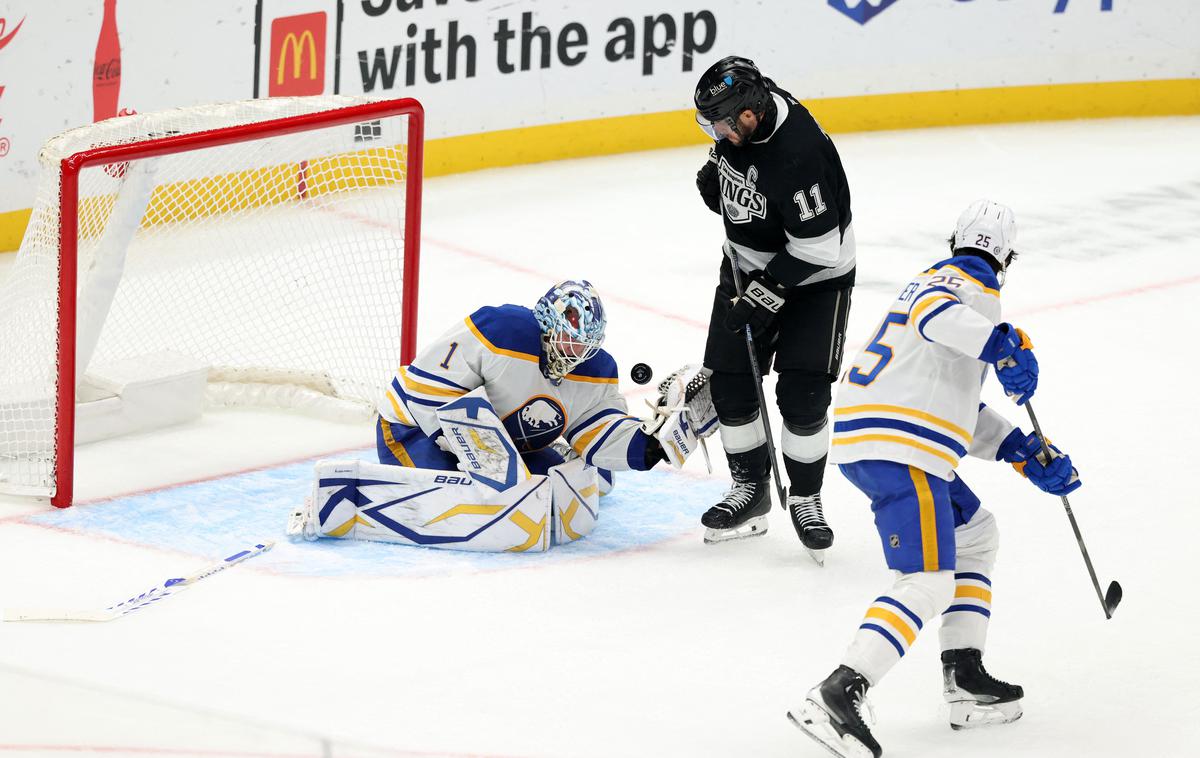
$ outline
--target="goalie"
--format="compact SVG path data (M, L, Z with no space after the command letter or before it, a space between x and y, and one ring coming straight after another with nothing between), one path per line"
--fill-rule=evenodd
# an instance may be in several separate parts
M379 410L376 431L379 464L360 461L319 461L312 498L292 516L288 531L294 536L363 539L466 550L499 551L547 550L553 544L579 539L592 531L598 517L598 497L612 488L614 470L648 470L664 459L678 468L717 424L704 370L694 365L678 370L661 383L651 420L631 416L619 391L615 360L601 348L606 324L604 307L588 281L565 281L551 288L532 309L517 305L480 308L433 342L393 378Z

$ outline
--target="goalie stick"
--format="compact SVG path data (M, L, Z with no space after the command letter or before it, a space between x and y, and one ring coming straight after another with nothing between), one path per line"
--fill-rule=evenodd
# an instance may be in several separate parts
M1123 596L1123 591L1120 584L1115 581L1111 582L1106 591L1102 592L1099 581L1068 499L1066 495L1062 495L1061 499L1068 517L1087 569L1107 619L1111 619ZM1035 414L1031 403L1027 401L1025 405L1032 424L1042 447L1047 463L1052 459L1051 453L1048 443Z
M273 546L274 542L265 542L249 547L211 564L197 572L186 577L171 578L147 591L101 610L91 611L77 611L37 608L5 609L3 621L52 621L85 622L108 621L155 603L231 566L263 553Z

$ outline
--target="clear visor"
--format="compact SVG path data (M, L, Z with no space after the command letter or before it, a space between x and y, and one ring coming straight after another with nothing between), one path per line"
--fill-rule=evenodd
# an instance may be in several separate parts
M711 121L705 117L698 111L695 117L697 123L705 134L715 141L719 141L726 138L735 133L735 123L733 117L725 117L715 121Z

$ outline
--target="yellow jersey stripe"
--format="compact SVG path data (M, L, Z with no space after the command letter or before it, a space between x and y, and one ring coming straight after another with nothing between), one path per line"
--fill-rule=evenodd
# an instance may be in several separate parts
M999 290L988 287L976 278L956 266L951 265L947 265L942 268L947 268L957 272L958 275L972 282L978 286L987 294L994 296L999 297Z
M916 633L912 630L910 625L903 620L896 614L888 610L873 605L866 613L866 618L874 618L884 620L898 632L901 634L911 647L916 638Z
M855 406L837 407L834 412L835 416L850 415L862 413L891 413L908 416L924 420L948 430L960 436L969 445L974 437L961 427L924 411L894 405L882 404L864 404Z
M972 598L984 601L990 604L992 600L992 594L991 590L971 585L960 585L956 589L955 598Z
M470 317L466 317L465 322L469 329L482 344L490 351L496 354L531 361L535 363L539 362L539 357L526 353L499 348L492 344L480 331L474 324Z
M427 384L415 381L409 378L407 371L402 370L401 375L405 386L409 389L427 395L437 397L449 397L451 398L463 396L467 391Z
M868 434L851 437L834 437L832 445L845 445L869 442L886 442L899 444L915 448L944 460L953 467L957 466L958 460L949 454L910 439L894 435L880 434Z
M951 300L957 302L962 302L956 297L945 293L941 293L936 296L922 298L912 310L910 316L909 323L915 327L921 316L927 309L935 303L944 300Z
M913 466L909 466L910 476L915 486L918 498L923 562L925 571L939 571L936 515L934 498L929 485L926 472Z
M389 422L380 416L380 424L385 444L402 466L415 468L415 465L410 456L402 444L394 439Z
M386 394L394 413L400 422L407 426L416 426L404 412L390 387Z
M578 436L572 446L575 451L582 457L586 449L599 433L615 420L615 418L606 423L600 424L588 432Z
M566 374L564 379L583 382L593 383L618 384L618 378L614 377L592 377L574 374Z

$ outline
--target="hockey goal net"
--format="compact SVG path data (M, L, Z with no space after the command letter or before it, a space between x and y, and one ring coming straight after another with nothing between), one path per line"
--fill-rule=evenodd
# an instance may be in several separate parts
M49 496L57 507L71 504L77 401L121 402L119 389L105 393L87 385L90 371L136 386L140 370L150 375L147 388L173 373L252 388L251 397L273 387L292 387L371 410L398 364L412 358L415 331L423 128L423 113L417 101L330 96L255 100L120 117L68 131L48 141L40 154L43 173L30 223L0 297L0 491ZM155 403L181 393L160 389L143 414L156 415Z

